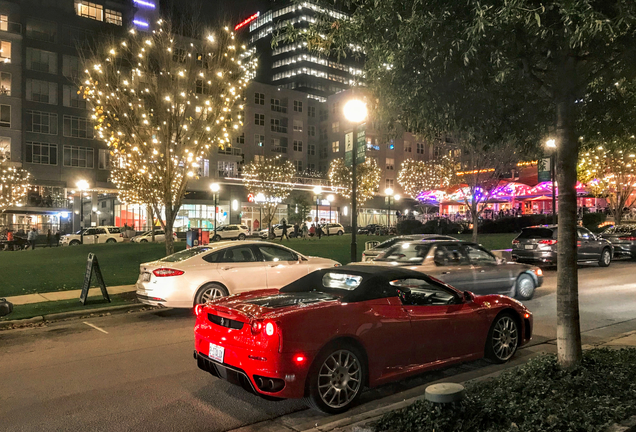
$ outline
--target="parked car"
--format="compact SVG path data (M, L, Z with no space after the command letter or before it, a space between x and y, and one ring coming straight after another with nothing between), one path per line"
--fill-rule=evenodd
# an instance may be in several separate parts
M142 243L152 242L152 231L149 230L139 235L131 238L131 242ZM165 242L165 230L155 230L155 242ZM173 232L173 241L177 242L178 240L176 232Z
M601 238L609 241L614 248L614 257L628 257L632 259L636 259L636 224L620 224L606 229L598 236Z
M369 224L368 226L362 227L358 229L358 234L369 235L374 235L377 231L382 229L386 229L386 227L382 225L376 224Z
M5 316L9 314L13 311L13 304L3 298L0 298L0 317Z
M120 227L104 226L102 227L92 227L83 230L83 237L84 244L109 243L123 242L122 230ZM60 242L61 246L68 245L72 246L81 244L81 229L75 233L65 235L60 238Z
M276 291L250 292L196 306L194 353L198 368L267 398L303 398L310 407L331 414L344 412L353 405L365 386L373 387L444 366L485 357L497 363L507 362L519 347L531 340L533 316L521 303L500 295L477 296L470 292L463 292L418 272L402 268L350 265L316 271Z
M458 240L450 236L434 234L413 234L411 235L407 235L397 236L380 243L371 249L364 251L362 255L362 262L371 261L383 252L388 248L398 243L410 241L423 240Z
M321 224L321 227L323 231L324 235L343 235L345 231L344 227L339 223L327 223L325 224Z
M524 228L518 236L512 241L512 257L515 262L536 263L557 264L557 237L558 225L543 225ZM584 227L577 227L578 263L597 263L602 267L610 266L615 247L607 240L596 236Z
M282 234L282 225L280 224L276 224L271 226L274 230L274 235L279 238ZM259 231L258 234L261 238L266 239L269 237L268 232L269 234L269 230L266 228ZM293 225L288 225L287 234L289 238L295 238L296 236L294 233Z
M211 236L214 241L228 240L232 239L239 240L245 240L249 233L249 228L244 225L232 224L230 225L225 225L217 227L215 236L213 231L209 231Z
M136 293L139 300L146 304L180 308L191 308L196 305L218 297L254 290L273 288L277 289L317 269L339 266L338 262L328 259L306 256L284 246L260 241L233 242L224 241L204 246L195 247L178 252L156 261L141 264L139 276L136 285Z
M543 273L540 268L512 262L508 262L502 258L495 257L491 252L479 245L469 242L454 240L425 240L399 243L388 249L372 261L366 261L364 265L403 266L416 271L422 272L462 290L469 290L479 295L488 294L502 294L524 300L532 299L536 288L541 286L543 281Z

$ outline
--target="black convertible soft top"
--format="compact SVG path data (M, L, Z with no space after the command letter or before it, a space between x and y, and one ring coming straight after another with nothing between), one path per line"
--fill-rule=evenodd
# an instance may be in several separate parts
M355 302L397 296L397 289L389 283L395 279L408 278L424 279L431 284L440 285L439 282L434 281L424 274L413 270L398 267L370 266L353 265L317 270L287 285L280 289L280 293L307 292L317 291L342 295L342 302ZM352 290L329 288L323 286L323 276L328 273L336 273L361 276L362 280L357 288Z

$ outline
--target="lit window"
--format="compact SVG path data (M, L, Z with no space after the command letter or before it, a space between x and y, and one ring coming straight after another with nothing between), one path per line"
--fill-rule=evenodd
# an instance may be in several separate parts
M394 180L392 179L387 178L385 181L385 187L387 188L391 188L391 190L394 186Z
M334 153L338 153L339 151L339 141L335 141L333 142L332 143L332 152Z
M394 170L394 158L386 158L386 169L389 170Z
M8 31L8 16L3 14L1 15L0 16L0 30L3 31Z
M93 20L104 21L103 12L103 6L98 4L93 3L84 1L76 1L75 6L77 15L83 17L93 19Z
M122 26L122 14L121 12L109 9L105 9L105 21L110 24L114 24L120 26Z
M11 60L11 42L7 41L0 41L0 61L4 61L5 63L9 63Z
M0 127L6 127L10 128L11 126L11 106L9 105L0 105Z
M11 73L5 72L0 72L0 95L11 96L11 87L12 77Z
M293 120L293 130L296 132L302 132L303 128L303 121Z
M0 137L0 162L5 161L10 161L11 159L11 138L9 137Z
M339 122L333 122L332 125L332 132L336 133L340 131L339 124Z

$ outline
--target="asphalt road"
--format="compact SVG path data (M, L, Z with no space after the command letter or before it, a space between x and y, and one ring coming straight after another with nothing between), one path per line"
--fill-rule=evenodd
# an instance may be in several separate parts
M41 328L6 331L0 332L0 430L5 431L182 431L222 431L304 409L300 401L271 402L259 398L199 370L192 357L192 330L194 319L189 311L161 310L55 323ZM610 268L584 267L580 269L580 297L584 343L594 329L603 329L605 336L625 327L618 323L636 318L636 262L615 262ZM527 304L535 315L535 339L537 343L556 338L555 271L547 270L544 285ZM485 360L449 370L431 373L365 394L364 399L372 399L467 369L485 367Z

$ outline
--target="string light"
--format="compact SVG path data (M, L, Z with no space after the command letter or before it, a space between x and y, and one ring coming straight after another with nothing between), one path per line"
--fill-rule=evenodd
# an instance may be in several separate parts
M375 158L366 158L364 163L359 165L356 170L357 180L357 204L360 206L370 199L372 199L379 190L382 171L377 164ZM352 193L352 189L353 177L351 172L351 168L346 166L343 158L337 158L332 161L328 172L328 176L332 186L339 188L339 193L350 200Z
M213 146L224 148L232 146L228 132L243 125L238 113L243 101L243 91L256 73L256 62L244 51L240 61L226 54L236 52L233 32L220 32L211 45L208 38L186 44L168 22L161 19L152 34L129 32L117 51L117 61L107 61L112 55L112 42L99 47L93 56L84 62L85 75L80 92L93 108L92 118L98 137L106 143L110 151L112 169L110 178L118 190L120 199L123 203L152 205L156 210L163 209L171 225L182 202L189 180L198 178L202 158L208 158ZM216 74L222 70L222 78Z
M294 187L293 180L296 174L296 170L294 166L290 161L282 159L280 155L273 158L263 158L250 163L245 166L243 172L243 181L246 188L250 194L257 198L257 203L263 205L264 215L268 224L270 224L276 212L278 205L289 196Z
M423 191L427 191L446 188L450 186L455 168L452 160L446 156L438 160L426 162L422 161L416 161L412 159L408 159L404 161L398 174L398 183L410 197L417 198Z
M23 169L8 165L0 164L0 214L9 207L18 205L27 194L30 186L31 177L29 172Z

